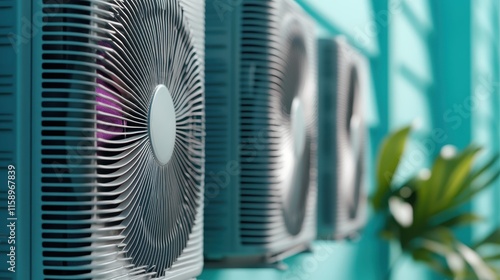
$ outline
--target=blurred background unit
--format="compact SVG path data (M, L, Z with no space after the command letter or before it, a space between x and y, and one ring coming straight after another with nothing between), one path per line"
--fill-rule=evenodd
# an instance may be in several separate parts
M333 39L319 39L318 44L318 58L319 62L318 83L319 98L318 169L318 238L327 239L348 238L356 236L363 226L366 218L366 169L365 164L368 159L365 151L368 139L363 108L365 93L368 87L369 72L368 63L344 38L339 36Z
M2 191L0 202L2 208L13 200L16 206L9 211L0 211L1 220L16 223L10 228L1 226L0 279L189 279L197 276L202 270L204 146L204 2L183 0L69 1L34 0L30 1L13 1L2 4L0 25L8 29L8 44L1 44L0 80L17 94L0 94L2 128L1 165L1 174L9 174L9 185L15 186L9 197ZM13 261L16 273L11 273L6 261ZM14 236L14 243L3 237ZM32 32L23 32L30 27Z
M206 151L205 240L205 255L212 265L246 266L275 262L291 254L307 249L316 234L317 101L316 52L314 25L304 11L294 1L274 0L243 0L240 4L227 7L223 5L207 5L206 75L207 131Z

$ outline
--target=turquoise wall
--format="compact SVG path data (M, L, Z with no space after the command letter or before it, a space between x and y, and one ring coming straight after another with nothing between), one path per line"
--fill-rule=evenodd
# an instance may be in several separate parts
M483 159L499 151L499 129L500 125L499 98L499 23L499 2L495 0L477 0L472 2L471 11L473 16L472 25L472 53L471 94L470 101L465 102L464 106L472 124L471 139L476 143L483 145L488 148L483 153ZM472 229L472 238L480 238L493 228L500 220L500 186L498 181L494 188L490 189L479 195L473 204L473 208L482 215L488 218L486 222L479 226Z
M412 152L407 154L398 177L402 179L420 168L426 167L444 144L452 144L462 149L472 141L487 146L484 156L499 150L500 125L499 74L499 3L495 0L387 0L297 0L317 21L320 36L343 35L370 59L372 72L371 95L367 96L366 108L370 125L371 147L370 162L376 158L376 148L388 131L412 122L416 129L410 144ZM285 279L289 280L324 279L384 279L391 264L400 253L397 248L387 246L376 237L378 222L372 219L361 239L351 242L315 242L315 254L306 253L287 259L288 270L258 269L205 270L200 279ZM468 207L492 218L488 222L474 228L462 230L460 234L468 240L481 236L500 220L500 183L483 195ZM393 279L441 279L422 265L404 258L393 272Z

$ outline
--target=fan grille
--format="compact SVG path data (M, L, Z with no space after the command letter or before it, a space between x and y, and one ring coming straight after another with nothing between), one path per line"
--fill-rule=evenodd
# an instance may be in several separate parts
M299 8L289 1L244 1L242 8L242 27L240 84L241 88L240 102L241 106L240 131L241 174L240 213L240 235L243 245L265 246L282 244L284 249L299 240L294 241L304 228L308 229L301 238L309 235L308 230L312 227L315 203L316 131L315 51L311 36L304 33L303 28L309 25ZM304 113L305 139L303 154L294 155L294 147L298 138L293 134L292 123L292 103L298 99ZM305 217L309 217L306 224Z
M354 233L361 227L364 218L360 211L362 211L364 201L365 159L365 139L366 135L362 114L361 93L360 91L362 87L360 77L361 63L353 51L348 49L350 47L339 44L336 51L337 66L337 96L336 127L337 131L335 152L337 156L335 164L337 176L334 184L337 188L335 201L338 201L335 216L335 233L338 237ZM346 60L348 50L354 58L349 59L352 61Z
M108 279L127 275L151 278L163 276L183 254L195 227L195 223L199 223L203 180L204 142L203 60L199 51L199 42L195 41L185 14L185 6L176 0L156 1L67 1L55 4L48 0L43 2L44 22L42 42L41 155L41 214L43 269L44 279L67 279L71 276L80 279ZM163 83L171 93L176 115L176 131L174 151L169 162L162 166L156 161L149 137L148 118L153 90Z

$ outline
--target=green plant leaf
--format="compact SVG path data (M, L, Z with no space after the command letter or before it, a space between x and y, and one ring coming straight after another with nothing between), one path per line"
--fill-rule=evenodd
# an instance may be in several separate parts
M443 227L437 227L430 230L425 231L421 231L423 232L422 237L429 240L436 242L442 245L447 247L452 248L454 243L456 242L456 239L453 233L449 228Z
M469 201L476 195L482 191L487 188L500 177L500 170L498 170L487 180L475 186L471 187L466 191L459 196L450 207L450 208L458 206L465 203Z
M471 199L478 193L489 186L493 181L495 181L500 174L500 170L496 172L499 174L491 176L491 178L482 182L478 179L483 179L487 176L486 174L491 172L496 163L499 158L498 153L487 162L483 164L473 171L470 172L466 179L462 182L459 193L454 199L452 203L448 208L448 210L466 202ZM474 186L479 185L480 186Z
M457 195L460 194L465 182L468 177L475 155L479 152L480 148L473 146L469 146L461 153L457 155L449 157L444 157L443 152L437 158L432 169L432 174L427 184L426 183L422 189L422 199L417 210L417 215L420 219L424 216L433 216L443 211L452 206Z
M422 180L418 189L418 199L415 206L415 222L418 224L425 220L428 213L436 212L435 210L438 205L436 202L437 199L443 191L442 188L444 188L445 183L448 179L449 175L450 163L451 159L443 157L442 153L440 153L434 162L433 166L431 170L431 177L427 180Z
M393 177L396 171L405 147L409 133L411 129L411 126L407 126L389 135L384 141L381 146L377 164L377 188L372 201L375 211L382 209L383 202L388 195Z
M422 262L429 266L432 269L439 273L440 273L449 278L453 278L454 277L454 273L445 265L439 260L434 256L441 256L425 248L417 248L411 252L411 254L414 260Z
M480 177L488 171L494 167L498 160L500 156L499 154L494 154L496 155L492 156L490 160L484 164L483 165L483 166L472 172L471 172L469 180L471 182Z
M487 262L496 261L500 260L500 254L495 254L493 255L483 256L483 260L485 260Z
M476 244L472 247L475 249L487 244L491 244L500 245L500 228L498 228L494 230L488 235L483 239L475 243Z
M474 159L477 154L482 148L471 145L464 150L453 163L454 163L449 175L449 179L447 183L448 184L444 184L444 192L443 197L440 198L441 204L444 209L451 205L456 196L459 195L464 186L463 185L467 178L471 170Z
M477 222L482 220L482 217L472 213L462 213L450 218L445 220L434 226L437 226L449 228L450 228L467 225L472 223Z
M450 271L446 274L452 274L454 279L462 279L466 273L466 268L465 261L461 255L454 250L453 244L444 244L434 240L424 239L422 242L422 248L423 248L437 255L442 257L446 260L447 268L442 272ZM439 273L442 270L438 270Z
M494 270L484 261L478 253L464 244L459 242L456 245L457 250L472 269L476 275L478 279L497 279L496 274Z
M417 223L420 221L436 215L440 213L448 211L457 206L466 202L479 192L490 185L500 174L496 174L489 180L481 182L477 187L471 188L473 179L477 179L481 175L487 172L495 164L490 161L481 167L476 171L472 172L471 168L475 157L481 148L471 145L458 155L450 158L443 158L441 154L436 160L432 170L432 175L428 182L425 182L419 190L419 199L415 207L415 219ZM497 160L496 156L491 160Z

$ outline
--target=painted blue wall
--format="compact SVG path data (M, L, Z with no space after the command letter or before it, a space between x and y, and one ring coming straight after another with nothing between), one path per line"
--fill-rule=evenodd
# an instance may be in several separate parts
M483 160L499 151L499 129L500 125L499 98L499 16L499 2L495 0L477 0L472 2L471 10L472 16L472 53L471 94L470 98L464 101L463 105L472 125L471 140L477 143L487 147L483 154ZM488 218L483 224L472 229L472 238L479 238L483 236L495 226L498 226L500 219L500 186L498 181L494 188L490 189L479 195L473 204L474 210Z

